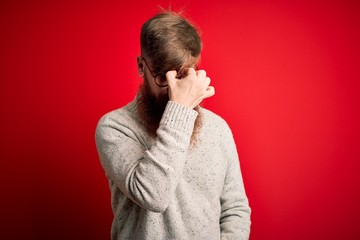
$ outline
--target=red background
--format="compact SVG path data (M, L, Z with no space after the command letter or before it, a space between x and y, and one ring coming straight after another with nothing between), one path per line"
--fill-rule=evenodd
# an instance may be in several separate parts
M360 209L359 162L360 82L359 64L360 48L360 5L355 1L298 2L290 1L173 1L173 10L185 7L187 14L201 28L204 45L201 67L206 69L216 89L216 95L205 102L205 106L225 118L232 128L241 160L241 165L247 193L253 210L251 239L293 239L360 239L359 221ZM139 53L139 33L142 23L157 12L157 5L167 7L170 1L152 1L142 2L134 0L124 4L120 1L22 1L2 2L0 8L0 44L1 168L1 239L109 239L111 221L110 194L105 176L99 162L94 142L94 132L98 119L105 113L121 106L132 100L142 80L137 76L136 57Z

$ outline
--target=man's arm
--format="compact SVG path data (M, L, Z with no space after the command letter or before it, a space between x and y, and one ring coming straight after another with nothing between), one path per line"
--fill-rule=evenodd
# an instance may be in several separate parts
M125 195L142 207L151 211L158 212L165 211L175 190L181 175L197 112L193 110L173 102L168 102L157 132L158 137L152 147L147 150L137 140L129 127L129 123L123 125L110 117L105 117L100 120L96 130L96 143L101 163L107 176L112 180Z
M96 142L101 162L107 176L112 179L122 192L128 197L141 206L151 211L160 212L164 211L167 207L174 193L182 172L186 155L197 114L193 109L204 99L214 95L214 88L210 86L210 78L206 76L206 72L202 70L196 72L193 68L189 68L185 77L181 79L176 78L177 74L175 70L167 72L166 77L169 84L168 89L169 101L163 114L157 133L157 137L155 142L149 150L145 150L138 141L134 138L129 137L129 128L108 118L100 120L96 132Z
M250 220L250 215L251 211L245 191L240 168L239 160L234 140L231 131L226 124L227 129L224 133L223 149L225 156L228 161L227 171L225 179L223 191L221 197L221 214L220 218L221 238L223 240L227 239L246 240L249 238L251 221Z

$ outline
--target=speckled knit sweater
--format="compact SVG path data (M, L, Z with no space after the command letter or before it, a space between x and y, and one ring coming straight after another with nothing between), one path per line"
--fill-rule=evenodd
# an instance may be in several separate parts
M224 120L212 112L202 108L203 118L203 125L199 134L199 141L195 147L190 147L190 140L197 112L181 105L169 101L163 114L157 133L157 139L153 138L148 135L136 116L136 99L126 106L108 113L101 118L96 129L96 144L102 166L109 181L111 191L114 216L111 232L111 239L160 240L164 239L191 240L248 239L250 230L250 210L244 188L236 149L231 131Z

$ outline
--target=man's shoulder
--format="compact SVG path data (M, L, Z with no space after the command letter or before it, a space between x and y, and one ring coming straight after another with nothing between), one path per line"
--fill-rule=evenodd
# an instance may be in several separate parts
M210 122L208 123L215 124L217 126L221 125L222 126L227 126L227 123L225 119L216 113L210 110L205 108L201 108L201 111L204 117L205 121Z
M128 122L130 122L134 121L135 110L136 106L134 100L126 105L110 111L106 113L102 116L98 122L98 125L102 125L125 124Z

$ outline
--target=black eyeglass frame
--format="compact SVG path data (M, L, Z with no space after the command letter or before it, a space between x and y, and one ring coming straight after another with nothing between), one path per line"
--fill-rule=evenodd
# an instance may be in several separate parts
M140 57L144 60L146 66L150 72L152 76L154 79L155 84L160 87L167 87L168 85L167 83L165 84L158 83L156 79L160 76L162 78L165 78L165 76L161 76L163 74L158 73L160 74L154 74L152 70L149 66L146 59L144 57Z
M140 57L144 60L146 66L150 72L152 76L154 79L155 84L160 87L167 87L168 85L167 83L165 84L158 83L156 79L160 76L160 80L161 78L166 79L165 75L161 73L156 74L155 75L153 71L149 66L146 59L144 57ZM176 77L176 78L181 79L181 74L178 74ZM198 66L195 66L195 70L198 70Z

